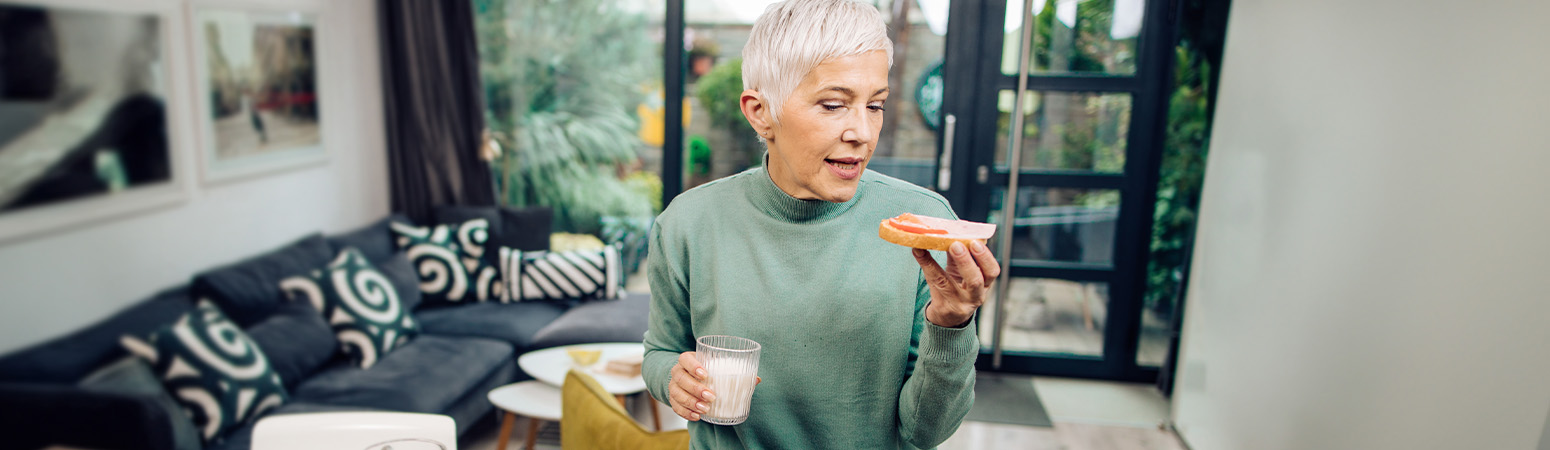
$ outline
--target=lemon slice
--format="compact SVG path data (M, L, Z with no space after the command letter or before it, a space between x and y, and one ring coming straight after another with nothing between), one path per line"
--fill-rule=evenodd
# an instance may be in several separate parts
M569 356L577 365L585 367L595 364L599 360L602 350L592 349L573 348L565 350Z

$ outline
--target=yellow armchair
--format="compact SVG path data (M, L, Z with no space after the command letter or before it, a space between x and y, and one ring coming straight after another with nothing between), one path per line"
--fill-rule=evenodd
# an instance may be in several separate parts
M689 449L689 435L686 429L663 432L650 432L640 425L626 412L613 395L604 390L590 375L572 370L568 373L562 391L561 446L563 450L624 450Z

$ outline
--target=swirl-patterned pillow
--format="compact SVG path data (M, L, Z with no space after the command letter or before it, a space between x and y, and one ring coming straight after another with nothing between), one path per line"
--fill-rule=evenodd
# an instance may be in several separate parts
M306 300L316 308L333 329L343 352L357 365L363 369L370 368L383 356L407 342L419 333L419 325L404 307L391 280L374 268L366 257L357 249L350 247L343 250L326 269L314 271L309 275L286 278L280 282L280 287L292 301Z
M503 247L499 249L500 268L504 290L503 303L532 300L597 299L621 298L623 294L623 277L619 244L614 244L595 249L560 251L523 252L514 248Z
M196 425L206 443L219 442L226 431L240 426L285 403L289 398L282 382L259 347L252 342L243 331L208 300L201 299L196 309L184 315L170 326L156 330L144 340L134 336L123 336L120 343L131 353L145 360L152 366L168 392L174 397Z
M459 224L439 225L432 227L419 227L397 222L391 224L400 249L404 251L419 274L421 281L420 287L427 305L472 303L500 299L502 289L497 268L484 257L485 244L489 236L489 225L486 219L474 219Z

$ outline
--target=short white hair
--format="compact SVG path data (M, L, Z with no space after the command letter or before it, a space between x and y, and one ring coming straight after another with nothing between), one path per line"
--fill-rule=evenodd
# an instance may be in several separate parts
M850 0L786 0L769 6L755 22L743 51L742 72L744 88L760 92L769 108L772 120L777 123L783 102L812 70L829 59L857 55L879 50L886 52L890 69L893 64L893 45L887 34L887 26L881 12L871 5Z

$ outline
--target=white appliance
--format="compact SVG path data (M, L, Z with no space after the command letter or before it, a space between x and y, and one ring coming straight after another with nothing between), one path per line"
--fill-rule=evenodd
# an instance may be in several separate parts
M291 414L270 416L259 420L254 431L251 443L252 450L457 450L457 433L454 419L444 415L390 412L332 412L326 413Z

